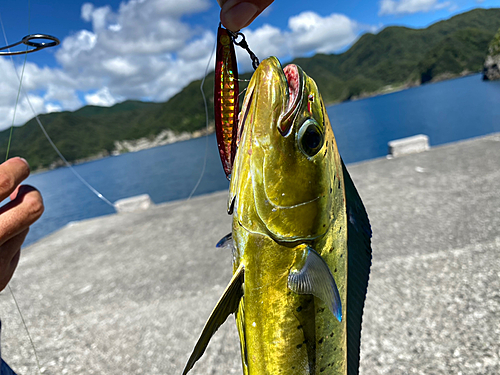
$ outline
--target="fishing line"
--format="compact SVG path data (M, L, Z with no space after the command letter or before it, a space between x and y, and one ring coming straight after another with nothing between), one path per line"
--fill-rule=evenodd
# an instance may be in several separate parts
M42 374L41 366L39 360L38 354L33 341L30 333L19 305L15 296L12 289L11 288L9 284L8 286L9 290L13 299L20 316L21 319L25 330L31 344L32 349L34 353L37 365L40 375Z
M1 53L4 55L9 55L16 75L19 81L19 88L17 94L7 147L6 160L8 159L17 109L21 92L22 91L31 109L40 128L52 147L77 178L99 198L114 208L113 204L87 182L68 162L56 146L48 134L35 111L29 98L22 85L28 53L40 50L45 48L54 46L60 44L57 38L41 34L29 35L30 25L30 14L31 8L29 0L28 5L28 35L19 42L9 45L2 18L0 17L0 22L6 45L7 46L0 49L8 49L7 53ZM24 317L11 286L7 285L18 312L34 353L39 374L42 374L41 367L38 354ZM18 73L12 55L22 53L25 55L20 77ZM22 43L26 45L26 50L23 52L11 52L10 48L18 45ZM34 39L44 39L51 40L51 42L33 42Z
M22 88L24 94L31 109L39 126L46 138L49 142L58 155L64 163L66 167L68 167L73 174L96 196L107 204L115 209L114 204L109 201L104 195L97 190L78 173L59 150L50 137L35 111L28 96Z
M245 88L237 95L240 96L246 92L247 90L247 88Z
M5 159L6 161L8 158L13 132L14 125L16 114L18 104L20 96L22 86L22 82L24 75L25 68L27 60L27 53L24 53L24 61L22 67L21 75L20 77L18 76L20 83L19 85L15 103L12 121L10 128L10 131L8 141L6 154ZM3 22L0 16L0 20L6 41L7 40L3 24ZM17 71L15 70L15 66L14 65L14 70L16 71L16 75L17 75ZM7 47L7 48L10 52L10 48ZM28 47L26 47L27 51Z
M26 64L28 53L24 52L24 58L23 67L21 71L21 78L17 73L16 68L14 64L14 70L19 80L19 87L17 91L16 103L14 107L14 113L12 117L12 123L10 127L9 139L7 145L7 151L5 156L5 160L9 159L9 154L10 146L12 139L12 134L14 127L14 123L16 116L17 107L21 93L22 84L24 75L24 71ZM38 353L25 320L22 312L13 290L9 284L7 286L16 306L17 312L18 312L31 345L32 350L35 355L36 364L40 375L42 374L42 369L40 365L40 361L38 357ZM0 18L0 22L5 40L6 44L8 45L7 37L1 15ZM30 19L30 8L31 10L30 2L28 2L28 20ZM30 21L28 21L28 34L29 34L30 25ZM26 46L26 51L28 51L29 46ZM12 65L14 62L11 55ZM7 46L10 53L10 46Z
M25 54L25 56L22 68L21 77L19 78L20 84L18 90L14 109L11 127L10 126L10 131L8 141L6 154L5 159L6 160L8 159L13 131L16 113L19 99L21 90L22 80L24 75L25 67L27 59L27 54Z
M78 179L96 196L107 204L115 209L114 204L109 201L105 196L96 189L79 174L67 160L57 147L47 132L33 106L28 95L22 86L22 81L26 59L27 55L25 53L25 58L21 76L20 78L17 71L15 68L15 64L11 54L10 56L16 75L20 83L18 94L14 110L14 117L18 105L18 100L21 92L23 93L38 125L51 146L58 155L63 162ZM8 44L7 38L3 23L0 17L0 21L6 44ZM12 135L12 130L14 126L14 118L13 119L11 129L11 137ZM10 146L10 137L9 139L9 148ZM8 150L7 153L8 156Z
M208 106L205 94L203 88L210 64L213 57L216 46L216 42L215 40L211 54L209 58L206 66L205 73L200 86L200 90L202 95L205 109L206 119L206 131L207 133L205 137L206 139L206 145L204 161L203 167L199 178L195 186L187 199L189 201L197 189L202 179L205 172L208 156L208 149L209 127L209 119Z
M10 285L8 284L8 289L11 295L22 322L24 328L30 342L31 347L35 356L37 366L39 374L41 375L42 373L41 367L37 351L20 307L18 303L14 293ZM13 132L14 122L22 86L22 81L24 74L26 64L27 60L27 52L25 52L25 55L21 74L21 78L18 75L11 55L11 59L15 71L20 83L19 86L16 99L13 116L8 142L6 155L5 160L9 159L8 158ZM0 14L0 22L6 43L8 45L6 34L2 19ZM30 30L30 0L28 3L29 10L28 11L28 30ZM10 46L7 46L10 53ZM28 51L28 45L25 50Z

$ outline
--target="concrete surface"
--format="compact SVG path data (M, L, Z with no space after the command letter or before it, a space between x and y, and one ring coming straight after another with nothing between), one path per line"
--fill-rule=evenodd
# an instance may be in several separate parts
M381 159L348 166L367 208L373 227L373 265L364 318L360 374L500 374L500 138L498 134L432 149L426 152L390 160ZM179 374L208 316L231 276L231 255L213 245L230 230L230 218L226 213L226 191L210 195L153 207L146 211L92 219L69 226L25 249L15 279L11 282L37 349L44 374ZM3 322L2 356L20 374L37 374L36 363L18 313L7 291L0 294L0 316ZM202 360L196 364L191 374L241 374L239 347L234 319L230 318L216 334Z

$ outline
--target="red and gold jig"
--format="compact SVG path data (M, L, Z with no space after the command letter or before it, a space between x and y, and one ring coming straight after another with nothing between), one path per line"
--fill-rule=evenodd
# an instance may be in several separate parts
M251 51L245 39L244 35L240 32L232 32L225 29L219 25L217 37L215 81L214 99L215 111L215 124L217 141L220 155L224 170L228 179L230 179L232 167L236 152L237 146L239 102L239 86L237 64L234 46L235 44L246 50L251 58L253 68L256 69L259 64L259 60L255 54Z
M217 143L221 159L226 176L229 180L236 151L236 140L238 127L239 93L238 75L236 57L232 38L228 31L219 25L217 36L215 80L214 100L215 110L215 124Z

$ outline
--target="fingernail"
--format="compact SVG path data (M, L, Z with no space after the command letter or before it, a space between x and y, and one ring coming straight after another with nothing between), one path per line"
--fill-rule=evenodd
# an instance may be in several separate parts
M19 157L19 159L26 163L26 164L29 168L29 164L26 159L25 159L21 157Z
M251 3L244 2L236 5L227 10L223 10L221 14L221 20L224 25L230 30L235 32L246 26L249 23L259 10L257 6Z

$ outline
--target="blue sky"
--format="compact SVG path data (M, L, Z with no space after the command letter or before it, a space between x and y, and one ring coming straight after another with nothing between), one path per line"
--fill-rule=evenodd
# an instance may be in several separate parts
M0 2L0 13L9 43L16 41L29 33L44 33L56 36L62 41L61 46L28 55L23 82L23 87L37 113L75 109L88 104L108 106L127 99L166 101L191 81L202 77L214 43L220 8L215 0L98 0L94 1L32 0L17 0ZM261 59L274 54L285 62L295 57L312 55L318 52L331 53L344 51L364 32L377 32L388 25L400 25L417 28L425 27L435 22L477 7L500 7L500 0L386 0L316 1L276 0L271 7L248 28L243 30L252 49ZM23 57L16 57L13 64L9 58L1 57L0 70L3 76L0 85L0 130L8 127L12 121L19 82L14 70L21 71ZM23 97L17 108L15 124L22 124L34 115ZM247 55L239 53L239 61L243 70L250 70L250 62Z

